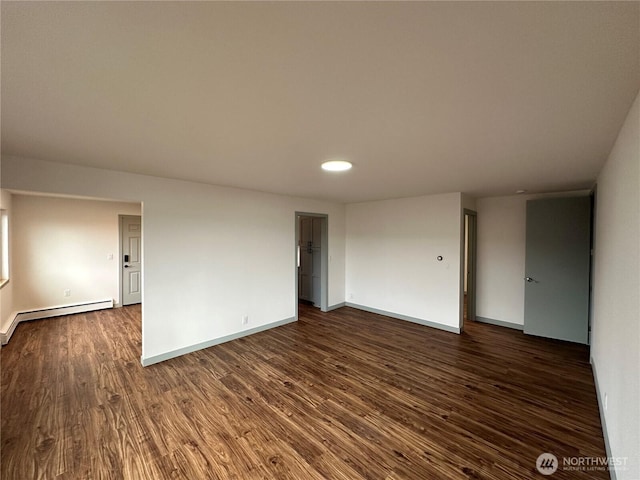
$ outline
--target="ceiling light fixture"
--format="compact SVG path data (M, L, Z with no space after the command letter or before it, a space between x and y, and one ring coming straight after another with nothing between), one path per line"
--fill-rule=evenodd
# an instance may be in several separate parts
M520 189L515 192L517 194L522 194L526 192L528 190Z
M321 165L322 169L326 171L337 172L350 170L352 168L352 164L350 162L343 160L333 160L325 162Z

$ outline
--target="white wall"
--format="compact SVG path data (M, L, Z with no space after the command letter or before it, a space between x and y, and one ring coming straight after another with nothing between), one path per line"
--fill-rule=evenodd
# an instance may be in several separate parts
M477 199L476 198L466 194L462 194L461 198L462 204L462 208L474 211L476 210L477 203Z
M603 412L612 456L629 458L627 469L617 471L617 480L640 478L640 267L640 128L640 96L638 96L620 132L614 147L597 181L594 290L591 357L597 376L601 406L606 394L608 408Z
M460 326L461 264L461 193L448 194L353 204L347 205L347 245L346 282L347 302L379 310L456 328ZM439 254L445 258L442 262L436 261Z
M476 316L521 325L524 320L524 295L525 257L526 201L530 196L515 196L484 198L477 199L476 206L478 215L477 228L477 261Z
M13 268L11 254L13 250L13 231L13 221L12 194L4 189L0 189L0 209L3 209L7 212L9 225L9 270L10 280L0 290L0 330L5 330L2 328L9 319L14 309L13 304L13 288L14 284L13 275Z
M209 185L14 157L2 157L2 187L19 190L115 199L143 203L143 332L142 355L145 359L294 317L296 304L295 293L296 272L295 257L295 210L329 215L329 306L344 302L344 267L345 249L344 205ZM249 325L242 325L242 315L249 315Z
M110 299L119 304L119 240L118 215L141 215L141 204L59 198L14 194L13 199L13 253L14 309L18 311L39 309L55 306ZM71 294L68 298L63 295L64 289L69 289ZM107 259L111 253L114 259Z

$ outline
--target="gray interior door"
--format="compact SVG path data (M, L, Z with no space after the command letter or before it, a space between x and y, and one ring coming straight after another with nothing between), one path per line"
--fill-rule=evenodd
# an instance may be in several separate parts
M590 197L572 197L535 200L527 201L526 232L525 299L524 332L528 334L586 344L588 343L588 334L590 259Z

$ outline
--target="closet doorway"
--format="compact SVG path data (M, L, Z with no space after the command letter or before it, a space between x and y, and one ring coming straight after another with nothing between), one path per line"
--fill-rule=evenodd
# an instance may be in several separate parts
M296 219L296 303L303 302L319 308L323 311L327 311L327 298L328 250L328 216L322 214L302 213L296 212Z

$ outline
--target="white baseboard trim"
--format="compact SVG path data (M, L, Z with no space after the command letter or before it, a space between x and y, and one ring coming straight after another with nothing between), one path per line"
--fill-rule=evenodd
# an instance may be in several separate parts
M5 331L0 331L0 340L2 345L6 345L11 337L17 326L20 322L39 319L68 315L87 312L104 309L113 308L114 303L112 299L104 300L57 306L32 310L15 312L10 315L12 319L9 325Z
M395 313L348 302L346 302L345 306L393 318L411 322L437 329L446 331L451 333L460 334L461 332L459 327L454 327L430 321Z
M298 321L294 316L286 319L274 322L264 325L232 334L207 341L149 357L141 357L141 365L145 367L187 354L190 353L234 340L247 336Z
M596 365L594 361L593 357L590 357L590 362L592 369L596 391L596 395L598 403L599 411L605 446L607 458L612 458L613 456L610 446L609 437L606 424L606 420L604 414L604 401L601 397L601 391L599 386L597 373L596 369ZM609 471L611 480L617 480L615 468L610 468Z

